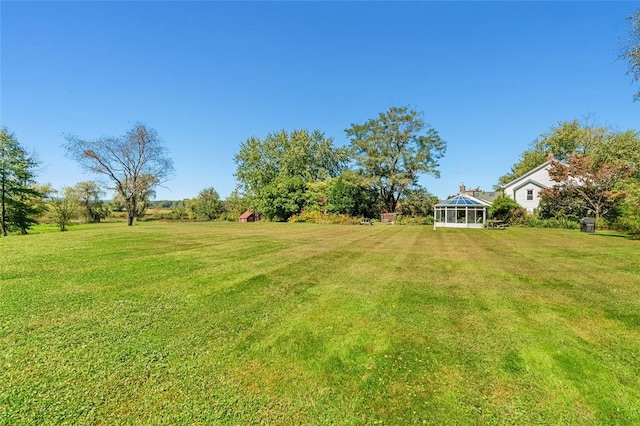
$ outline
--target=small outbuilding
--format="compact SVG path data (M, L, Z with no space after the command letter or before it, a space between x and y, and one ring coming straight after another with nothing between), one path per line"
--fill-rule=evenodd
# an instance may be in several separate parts
M246 210L239 218L239 222L255 222L257 219L256 214L251 210Z
M388 213L381 213L380 219L382 223L389 224L394 224L396 220L398 214L396 213L390 213L386 212Z
M435 205L434 229L441 227L470 228L483 228L487 222L488 208L492 205L488 202L463 193L457 195Z

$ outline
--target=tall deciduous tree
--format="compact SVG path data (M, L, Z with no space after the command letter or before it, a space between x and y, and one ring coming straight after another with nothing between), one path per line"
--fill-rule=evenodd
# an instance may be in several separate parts
M261 212L270 219L278 218L285 220L302 210L307 199L306 195L308 183L321 181L339 175L344 168L348 158L346 149L333 147L333 139L325 137L323 133L317 130L310 133L306 130L295 130L290 133L283 131L270 134L262 140L253 136L241 144L239 153L234 157L237 166L235 175L245 196L252 200L254 210Z
M75 160L85 169L104 176L110 184L110 188L116 192L116 197L122 202L127 213L127 223L130 227L136 218L143 213L151 196L155 194L154 189L173 174L173 163L168 154L168 149L155 130L141 123L136 123L126 134L120 137L107 137L93 140L83 139L76 136L68 136L65 146L68 155Z
M545 162L551 153L558 160L563 161L567 159L569 155L575 152L579 152L585 155L589 155L594 146L603 144L610 136L612 132L604 127L596 127L586 123L582 123L577 119L569 121L562 121L539 136L522 155L519 161L511 167L510 172L499 178L500 185L504 185L514 180Z
M36 217L39 212L35 206L33 200L41 197L35 186L35 170L38 164L37 160L22 147L13 133L5 127L0 127L0 231L5 237L10 229L16 229L25 234L32 225L36 223Z
M599 143L596 143L590 153L596 166L603 163L613 164L619 162L624 162L640 170L640 131L629 129L629 130L617 132L610 132L607 137L599 140Z
M631 76L633 82L636 83L640 82L640 10L638 10L627 18L631 25L629 37L622 43L623 51L620 57L628 62L628 69L627 74ZM634 95L634 100L636 101L640 100L640 88Z
M356 163L369 184L377 189L385 210L394 212L398 202L407 188L417 184L420 174L431 174L439 178L438 162L446 150L446 142L440 138L436 130L425 123L420 112L404 107L392 107L388 111L379 114L377 118L369 120L362 124L353 124L345 132L350 139Z

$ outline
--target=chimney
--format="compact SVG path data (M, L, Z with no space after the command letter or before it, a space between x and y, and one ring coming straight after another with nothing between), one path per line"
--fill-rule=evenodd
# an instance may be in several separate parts
M461 183L459 189L459 193L463 194L463 192L464 194L466 189L464 183Z

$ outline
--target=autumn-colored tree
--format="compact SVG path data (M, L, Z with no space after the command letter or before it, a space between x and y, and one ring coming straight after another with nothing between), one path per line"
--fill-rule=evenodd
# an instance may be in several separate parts
M557 184L552 187L541 191L541 197L549 199L559 199L567 195L579 198L584 202L586 209L598 219L617 206L619 202L623 200L626 192L618 188L618 184L635 172L635 168L625 162L607 163L595 163L592 158L578 153L569 155L567 162L553 161L549 170L549 175Z

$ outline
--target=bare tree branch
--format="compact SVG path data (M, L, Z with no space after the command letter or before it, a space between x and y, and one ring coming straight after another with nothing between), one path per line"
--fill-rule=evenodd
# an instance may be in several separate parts
M173 174L173 162L168 156L168 150L158 136L156 131L141 123L137 123L124 136L103 138L92 140L87 140L74 136L68 136L64 147L69 157L75 159L83 168L92 172L106 176L112 183L111 189L115 190L117 195L122 201L127 212L129 226L133 224L134 219L142 214L148 200L154 193L154 188L167 180Z

